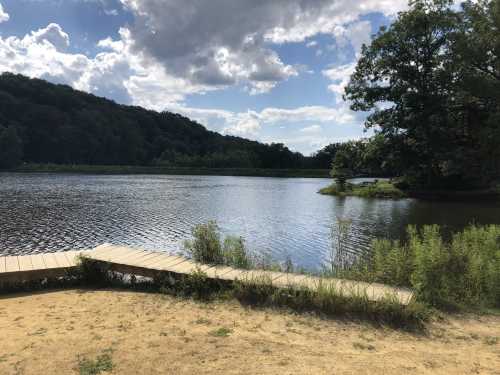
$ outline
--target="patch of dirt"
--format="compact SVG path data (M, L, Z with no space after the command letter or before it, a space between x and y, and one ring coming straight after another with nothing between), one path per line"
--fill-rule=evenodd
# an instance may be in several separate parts
M0 298L0 374L78 374L82 358L95 361L104 353L109 353L113 366L111 374L309 374L490 374L500 375L500 317L494 316L447 317L444 321L431 324L426 335L417 335L386 328L377 328L364 323L345 322L270 310L247 309L234 302L202 303L161 295L119 291L64 291L26 295L11 295Z

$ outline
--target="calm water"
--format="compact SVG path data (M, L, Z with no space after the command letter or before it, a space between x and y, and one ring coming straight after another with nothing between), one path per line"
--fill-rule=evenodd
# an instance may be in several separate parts
M363 199L354 197L340 198L318 195L316 191L330 183L329 179L295 179L199 176L108 176L31 174L0 174L0 254L21 254L94 247L104 242L142 247L146 249L181 252L183 240L190 237L190 230L194 225L213 219L217 221L223 233L243 236L252 252L282 261L288 257L296 264L309 269L317 268L328 259L331 247L331 233L338 217L352 220L349 247L355 252L364 247L376 236L401 237L407 224L442 224L451 229L460 228L472 221L480 223L500 223L500 203L484 202L425 202L409 199L396 201Z

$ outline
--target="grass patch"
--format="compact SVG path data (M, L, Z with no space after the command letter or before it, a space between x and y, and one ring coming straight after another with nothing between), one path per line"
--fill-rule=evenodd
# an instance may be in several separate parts
M399 199L406 198L408 195L403 191L397 188L393 183L386 181L375 181L377 182L357 185L353 184L346 184L345 189L339 189L337 185L333 184L318 191L321 194L339 196L343 197L348 196L355 196L369 198L382 198Z
M232 329L225 327L221 327L219 328L214 330L209 333L211 336L218 337L228 337L233 331Z
M80 375L96 375L113 370L114 366L112 358L112 349L105 349L94 361L85 357L78 358L78 369Z

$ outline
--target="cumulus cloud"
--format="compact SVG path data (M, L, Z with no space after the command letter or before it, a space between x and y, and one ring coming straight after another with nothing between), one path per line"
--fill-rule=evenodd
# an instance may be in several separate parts
M0 4L0 23L8 21L10 17L9 18L9 14L5 11L4 10L1 3Z
M265 126L288 126L314 123L304 127L299 131L304 135L317 135L323 128L319 123L329 126L336 126L353 125L359 123L359 119L349 109L347 105L342 105L336 108L321 106L306 106L288 109L269 107L259 111L234 112L220 109L204 109L188 107L178 104L174 104L168 108L169 110L184 114L184 115L223 133L254 138L262 139L258 137L259 130Z
M254 94L269 91L279 82L298 74L296 68L283 62L277 54L269 47L269 43L301 42L319 33L334 34L340 26L353 22L354 27L345 30L346 36L351 35L354 49L366 38L367 22L354 23L361 15L375 11L390 15L406 7L407 0L361 0L354 2L347 0L275 0L271 1L197 0L185 0L180 7L178 0L120 0L134 15L134 22L129 27L133 50L160 62L171 75L181 77L195 84L222 87L244 81L250 85L249 93Z
M67 33L65 33L59 25L55 23L50 23L47 27L31 32L31 36L25 37L26 41L26 44L35 43L42 44L45 42L52 44L55 48L59 50L63 50L69 46L69 37Z
M323 75L330 79L333 82L327 87L330 91L336 94L336 98L337 102L341 101L344 90L348 83L349 83L350 77L354 72L356 67L356 62L336 67L331 67L322 71Z
M143 58L140 54L131 53L129 35L126 29L120 30L120 40L114 40L108 38L100 41L98 45L103 51L90 58L83 54L66 52L71 40L58 24L52 23L21 38L12 36L0 39L0 72L7 71L19 73L29 76L42 78L57 83L69 84L75 88L113 99L121 103L138 105L162 111L169 103L173 103L183 100L185 95L206 91L210 88L193 85L183 79L167 75L161 65Z

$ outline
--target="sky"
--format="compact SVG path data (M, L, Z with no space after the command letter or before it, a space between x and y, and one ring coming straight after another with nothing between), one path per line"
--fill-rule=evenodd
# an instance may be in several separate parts
M166 110L183 114L212 130L269 143L282 141L291 149L308 155L328 144L367 136L362 125L367 114L353 112L342 98L342 93L355 67L363 43L368 43L380 26L390 24L398 12L407 8L407 0L0 0L0 72L8 71L63 84L126 104L137 105L160 111Z

